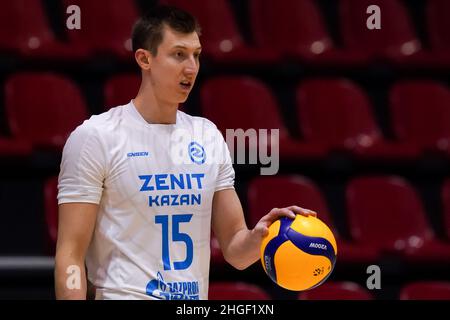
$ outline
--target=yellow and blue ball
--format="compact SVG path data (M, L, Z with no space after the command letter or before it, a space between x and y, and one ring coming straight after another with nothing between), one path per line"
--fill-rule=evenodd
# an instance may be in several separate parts
M263 240L261 246L261 260L264 270L273 281L283 288L295 291L304 291L318 286L324 282L330 276L335 264L337 253L337 246L335 238L332 232L326 224L316 217L297 215L295 219L283 217L273 223L269 228L269 233Z

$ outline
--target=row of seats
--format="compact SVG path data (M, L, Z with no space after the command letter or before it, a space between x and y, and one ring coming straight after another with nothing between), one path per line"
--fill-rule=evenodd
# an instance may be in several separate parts
M300 176L280 176L276 177L260 177L253 179L249 186L247 199L248 207L248 221L250 226L254 226L264 214L274 207L282 207L288 204L295 204L315 210L320 218L330 226L336 236L338 245L338 260L343 263L361 262L370 263L377 261L385 254L393 254L411 262L433 261L446 263L450 262L450 180L443 184L441 197L443 206L443 212L440 219L445 226L447 241L441 241L436 235L428 220L422 201L414 187L406 180L397 176L370 176L355 178L348 183L345 196L347 225L351 237L350 241L341 237L332 219L334 215L331 211L323 194L315 183L307 178ZM218 257L221 252L216 250L214 257Z
M249 0L248 5L249 15L244 19L249 21L252 43L245 41L239 29L236 17L228 0L160 0L159 3L175 5L187 10L197 17L202 27L202 41L206 57L220 63L266 64L283 61L289 58L313 64L328 64L340 66L363 65L380 59L401 65L439 67L450 67L450 40L448 34L450 27L446 14L450 11L450 3L445 0L427 0L425 22L431 50L425 49L418 37L413 23L404 2L400 0L338 0L339 29L344 48L339 48L333 41L320 8L314 0L287 0L280 2L269 0ZM0 16L0 51L18 54L25 58L45 58L63 60L85 59L96 54L102 55L107 54L132 61L130 31L140 12L134 1L124 0L109 1L105 0L61 0L61 10L58 14L67 42L59 40L51 28L45 11L40 0L20 0L12 1L2 0ZM82 11L81 30L69 30L65 28L66 10L71 5L78 5ZM366 12L370 5L379 5L381 12L381 29L369 30L365 24L369 16Z
M241 128L245 130L252 128L280 128L280 156L289 159L321 158L331 151L348 151L362 159L397 159L408 160L417 158L424 151L440 151L450 156L450 90L444 85L430 81L400 81L391 88L389 94L389 104L391 116L391 124L397 141L389 141L383 135L374 115L374 107L364 90L355 83L346 79L313 79L302 81L296 89L296 123L303 136L302 140L293 139L282 120L280 112L281 108L274 95L264 83L250 77L216 77L203 84L200 95L203 114L212 121L224 132L228 128Z
M348 281L337 282L327 281L319 287L299 293L297 297L300 300L375 300L374 293L354 282ZM211 282L209 288L209 300L270 300L271 296L263 289L256 285L243 282ZM405 284L400 288L399 297L400 300L450 300L450 282L442 281L418 281Z
M347 215L348 225L352 240L348 241L341 237L332 219L333 215L321 191L313 181L301 176L278 176L276 177L258 177L252 180L249 186L247 195L248 209L246 213L249 226L254 226L260 218L274 207L282 207L293 204L315 210L320 218L330 226L336 236L338 245L338 261L345 263L372 263L378 261L382 254L394 254L412 262L431 262L450 263L450 179L445 182L442 189L442 199L443 207L442 222L445 226L447 241L438 239L429 222L421 199L414 187L406 180L397 176L376 176L358 177L349 182L346 189ZM47 227L51 248L54 248L57 232L57 177L48 180L45 185L45 207ZM222 265L224 262L217 239L213 238L211 242L213 264Z
M393 141L385 138L375 118L374 107L365 91L354 82L341 78L308 79L301 82L296 89L297 125L303 135L301 140L293 137L282 119L281 107L270 87L258 79L244 76L217 76L200 83L200 105L203 116L213 121L225 135L226 129L280 129L280 158L293 160L325 157L329 152L338 151L348 152L361 159L409 160L418 158L425 152L438 152L450 157L450 91L447 86L430 80L400 81L392 86L389 93L391 126L397 140ZM15 73L5 81L5 111L12 138L0 137L0 155L28 155L36 148L62 148L69 133L90 115L84 97L77 85L69 78L54 73ZM136 94L139 88L140 78L135 75L118 75L110 78L105 82L104 91L105 110L110 107L128 103Z

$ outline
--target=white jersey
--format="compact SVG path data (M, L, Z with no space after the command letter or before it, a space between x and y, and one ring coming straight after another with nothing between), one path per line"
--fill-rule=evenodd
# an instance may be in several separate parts
M100 115L93 116L77 128L70 136L64 148L59 179L58 203L82 202L100 204L94 233L86 257L89 279L97 288L96 299L207 299L209 274L211 215L213 192L234 187L234 173L228 148L221 134L213 123L203 118L190 116L178 110L175 124L149 124L143 119L131 101L128 105L116 107Z

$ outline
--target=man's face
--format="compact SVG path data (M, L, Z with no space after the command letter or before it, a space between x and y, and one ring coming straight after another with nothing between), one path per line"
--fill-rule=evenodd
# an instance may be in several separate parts
M163 30L163 41L158 47L156 56L152 57L152 61L150 71L150 76L155 95L158 100L165 103L174 103L176 104L185 102L193 86L199 70L199 57L201 49L200 41L196 32L188 34L184 34L174 31L166 25Z

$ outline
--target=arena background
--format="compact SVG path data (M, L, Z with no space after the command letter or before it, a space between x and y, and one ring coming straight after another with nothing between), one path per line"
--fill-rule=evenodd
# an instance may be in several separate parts
M222 129L232 126L254 128L279 128L284 135L281 145L281 164L277 180L259 176L260 165L236 165L236 187L250 224L254 198L262 207L287 205L283 199L298 199L298 204L318 211L319 217L330 216L328 221L339 236L337 265L326 284L300 297L304 299L332 298L337 299L354 298L396 300L402 298L450 298L450 234L450 76L450 5L448 0L281 0L208 0L164 1L186 8L199 18L203 30L202 43L204 47L201 70L195 87L183 109L190 114L210 117ZM54 0L0 0L0 7L0 293L0 299L53 299L53 261L56 205L55 178L58 174L61 150L68 133L88 115L101 113L111 106L129 101L137 91L139 74L129 49L130 22L157 1L131 0ZM211 265L211 283L231 284L231 298L299 299L299 294L278 288L264 273L259 262L244 271L234 270L215 253ZM81 8L81 30L68 30L66 8L74 3ZM381 8L381 30L368 30L366 7L375 4ZM369 290L366 286L369 265L378 265L381 271L381 289ZM223 287L214 289L218 297L227 297Z

